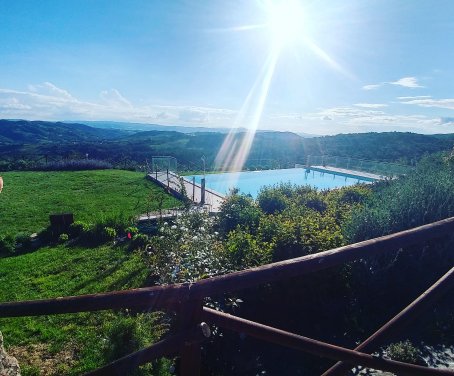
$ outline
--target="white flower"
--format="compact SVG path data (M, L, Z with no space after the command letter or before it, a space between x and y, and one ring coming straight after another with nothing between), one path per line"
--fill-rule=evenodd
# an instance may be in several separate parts
M202 225L202 227L200 227L200 231L203 232L205 231L205 229Z
M220 234L216 231L215 230L214 235L218 236L216 235L218 235Z
M168 222L164 222L163 225L166 226L168 225Z
M172 229L174 230L178 227L176 225L172 225L171 228Z
M192 240L196 240L199 238L197 236L193 236Z

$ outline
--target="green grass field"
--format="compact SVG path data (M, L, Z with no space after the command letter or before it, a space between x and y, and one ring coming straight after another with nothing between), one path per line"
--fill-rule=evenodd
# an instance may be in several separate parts
M47 375L78 375L98 367L124 354L157 341L168 328L160 313L133 315L127 312L101 312L18 318L0 318L0 330L3 334L7 351L18 359L24 376ZM157 209L157 196L164 195L163 208L177 206L179 202L145 179L143 174L117 170L99 171L59 172L12 172L3 174L5 186L0 196L0 233L36 232L48 225L48 214L56 212L73 212L76 220L95 222L103 216L122 215L133 215ZM145 286L149 273L139 254L129 252L126 245L113 245L109 243L99 246L67 245L48 245L29 253L0 258L0 302L31 300L135 288ZM142 375L166 375L167 361L163 360L151 370L147 369ZM124 338L125 333L134 339L130 340Z
M100 170L98 171L52 172L10 172L2 173L4 181L4 188L0 196L0 234L10 233L14 235L20 232L30 233L38 231L45 227L49 224L49 214L56 213L73 212L76 220L80 220L90 222L103 215L112 216L122 213L129 215L135 215L144 213L148 210L157 210L156 196L164 191L144 178L144 174L129 171L115 170ZM164 207L170 207L178 205L178 201L167 195L164 202Z
M0 301L18 301L66 296L126 289L144 286L148 273L139 255L129 253L121 246L114 247L109 245L93 248L62 246L42 248L32 253L0 259ZM48 375L77 375L98 367L106 362L105 354L111 326L120 322L131 322L125 313L101 312L33 317L0 319L0 330L4 335L7 351L17 357L24 371L23 375L43 374ZM158 312L135 319L139 324L147 328L144 344L155 342L167 327L162 323Z

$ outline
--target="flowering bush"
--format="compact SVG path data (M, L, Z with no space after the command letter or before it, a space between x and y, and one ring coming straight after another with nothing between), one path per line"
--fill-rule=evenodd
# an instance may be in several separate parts
M172 223L165 222L160 225L157 236L154 236L145 251L145 259L153 274L157 276L160 284L190 282L230 271L225 255L224 248L213 227L213 221L206 213L191 211L181 215Z

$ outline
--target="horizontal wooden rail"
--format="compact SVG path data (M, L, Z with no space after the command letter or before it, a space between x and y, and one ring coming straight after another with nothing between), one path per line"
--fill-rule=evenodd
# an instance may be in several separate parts
M398 329L401 329L404 324L408 324L412 320L416 318L421 312L433 306L433 303L440 298L447 292L454 287L454 267L449 271L427 290L414 301L353 350L364 352L372 352L392 334L395 335ZM342 362L339 362L322 374L322 376L344 375L351 367Z
M210 336L210 332L206 323L202 323L195 327L181 332L158 342L148 347L123 357L105 366L89 372L84 376L122 376L127 375L136 368L140 366L162 357L168 357L178 355L187 344L198 344L205 340Z
M43 315L85 312L114 309L120 309L129 308L149 310L156 310L179 305L183 301L187 301L187 297L189 289L188 285L184 284L177 284L166 286L159 286L96 294L30 301L0 303L0 317L36 316Z
M123 357L101 368L86 373L85 376L122 376L127 375L138 367L159 358L177 355L180 351L185 341L189 339L192 333L187 332L183 332L160 341L153 345Z
M437 375L454 376L454 371L443 369L435 369L386 359L378 357L333 345L312 339L237 317L205 307L203 310L203 319L220 327L240 332L265 341L330 359L339 360L355 365L359 365L368 368L392 372L402 375L422 376Z
M27 316L93 311L111 309L131 308L158 309L173 308L182 302L190 300L196 300L253 287L258 285L318 271L360 258L364 258L408 246L421 243L454 232L454 217L404 231L314 254L270 264L203 280L190 284L179 284L97 294L44 300L0 303L0 317Z

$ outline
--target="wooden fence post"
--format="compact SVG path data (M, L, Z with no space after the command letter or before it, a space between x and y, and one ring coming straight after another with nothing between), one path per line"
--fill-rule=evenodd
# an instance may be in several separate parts
M179 375L184 376L199 376L201 368L201 345L199 342L185 343L181 351L179 370ZM181 306L179 313L180 319L180 330L188 330L197 326L201 321L201 317L203 310L203 300L191 300Z

